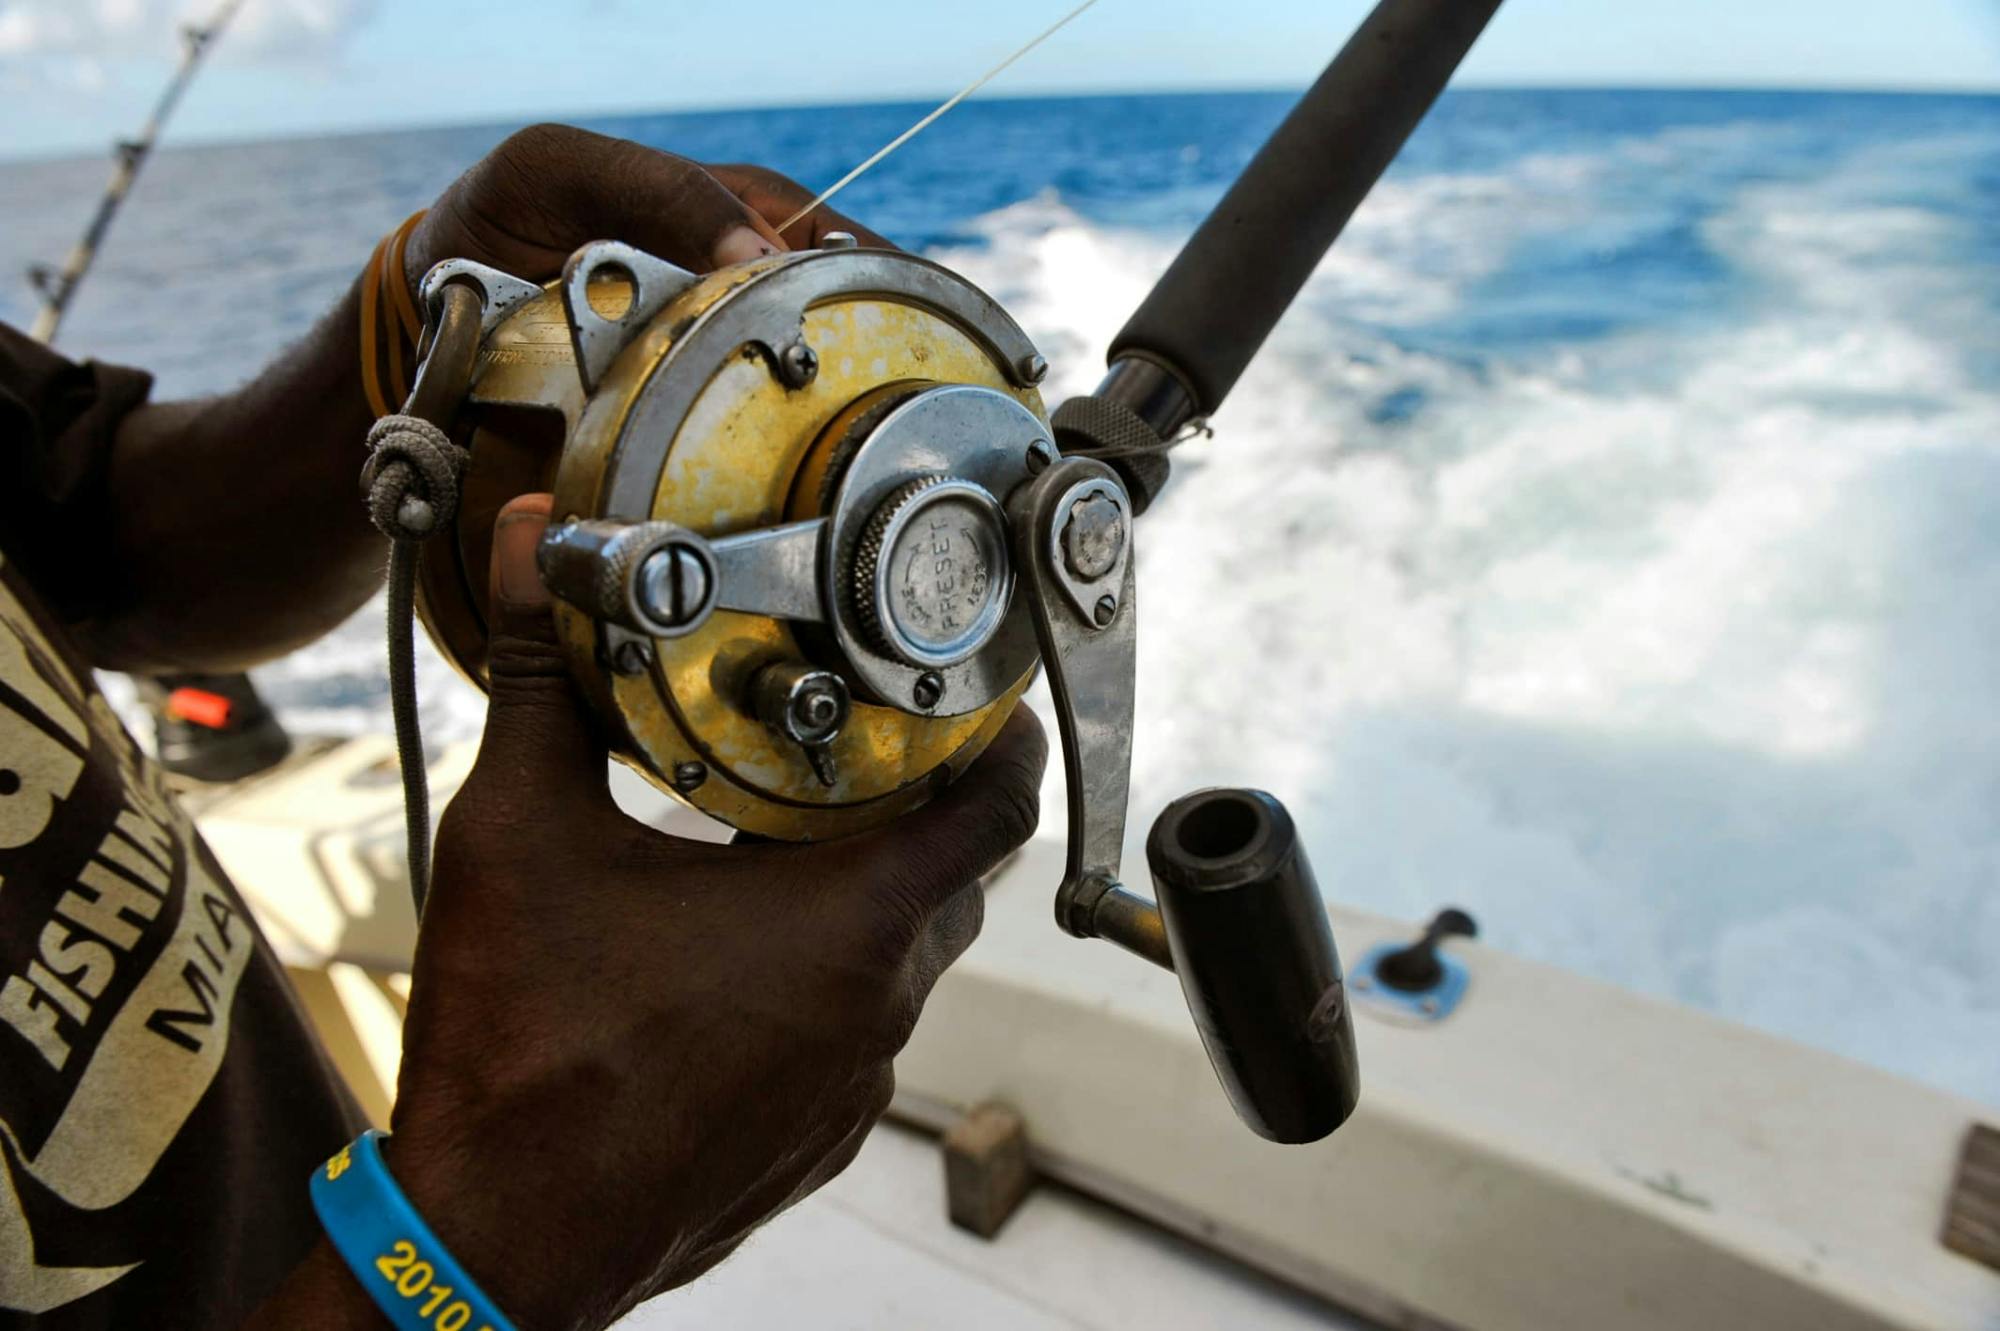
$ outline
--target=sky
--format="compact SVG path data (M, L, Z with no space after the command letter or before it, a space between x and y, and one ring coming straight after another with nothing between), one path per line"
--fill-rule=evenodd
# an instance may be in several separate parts
M170 137L185 142L443 123L484 123L631 110L921 99L951 92L1067 10L1073 0L971 5L959 0L761 0L753 4L596 0L249 0L175 120ZM2000 0L1509 0L1460 74L1465 85L1721 86L2000 90ZM1363 0L1266 0L1252 4L1189 0L1105 0L990 86L993 94L1304 86L1365 13ZM218 0L0 0L0 158L91 151L137 127L172 69L178 21L212 12Z

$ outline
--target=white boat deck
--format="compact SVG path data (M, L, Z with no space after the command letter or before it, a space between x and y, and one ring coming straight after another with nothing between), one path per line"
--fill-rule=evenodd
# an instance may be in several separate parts
M955 1331L1126 1331L1137 1326L1168 1331L1327 1331L1361 1331L1368 1325L1145 1222L1059 1185L1042 1183L990 1242L958 1230L945 1219L939 1143L917 1130L886 1123L877 1129L854 1164L831 1184L758 1232L736 1255L698 1282L645 1305L619 1325L625 1331L686 1331L690 1328L811 1328L815 1331L880 1331L949 1326Z
M1063 869L1060 840L1035 839L990 887L983 938L941 981L898 1068L898 1112L932 1128L994 1100L1021 1112L1037 1167L1125 1210L1050 1185L989 1244L952 1229L944 1217L938 1146L910 1128L883 1128L846 1175L773 1225L715 1274L634 1317L631 1327L1357 1327L1300 1288L1394 1326L1536 1331L1573 1327L1625 1331L2000 1331L2000 1279L1937 1242L1960 1142L1986 1108L1811 1049L1468 943L1453 944L1476 986L1463 1008L1435 1026L1358 1018L1366 1090L1359 1110L1333 1139L1307 1147L1275 1148L1243 1130L1218 1087L1172 975L1052 934L1047 895ZM413 918L400 867L402 831L391 744L373 739L342 746L204 802L201 824L312 1005L333 1056L382 1119L394 1083ZM1333 906L1334 928L1350 961L1372 944L1409 937L1411 925ZM629 812L688 836L716 834L629 776L618 783ZM431 773L441 803L470 754L447 752Z

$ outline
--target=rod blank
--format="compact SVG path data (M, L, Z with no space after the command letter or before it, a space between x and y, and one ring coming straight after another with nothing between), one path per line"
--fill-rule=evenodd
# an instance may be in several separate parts
M1501 0L1382 0L1235 182L1112 343L1110 360L1133 353L1165 363L1194 390L1200 416L1214 412L1349 219L1421 120L1500 4Z

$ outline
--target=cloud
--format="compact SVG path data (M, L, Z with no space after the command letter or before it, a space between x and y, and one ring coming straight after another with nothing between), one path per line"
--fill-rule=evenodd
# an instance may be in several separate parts
M208 21L218 11L218 0L0 0L0 65L11 65L18 74L36 66L53 80L79 63L119 57L155 57L178 51L178 31L183 24ZM225 47L231 58L270 61L308 60L335 52L349 34L376 14L380 0L247 0L230 24Z

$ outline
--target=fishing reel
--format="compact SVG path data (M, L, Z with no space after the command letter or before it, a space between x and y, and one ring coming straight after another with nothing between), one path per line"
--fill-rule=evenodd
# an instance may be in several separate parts
M768 257L699 277L619 242L585 245L547 288L459 260L426 274L423 360L405 412L429 439L370 476L377 522L400 532L391 566L391 614L409 583L435 642L475 681L486 667L486 578L495 516L516 494L553 490L556 516L538 553L571 669L624 760L695 808L748 833L796 841L838 836L885 823L943 789L988 745L1040 667L1051 685L1069 792L1068 853L1055 916L1071 935L1103 938L1176 972L1215 1069L1246 1124L1277 1142L1316 1141L1344 1122L1359 1098L1353 1027L1324 906L1289 814L1258 790L1202 790L1171 804L1154 823L1146 846L1158 905L1126 889L1120 874L1130 780L1136 631L1134 522L1166 478L1165 443L1216 408L1483 28L1501 0L1383 0L1270 138L1113 341L1105 380L1049 416L1037 391L1048 365L1005 311L966 280L927 260L829 235L820 249ZM470 451L449 519L379 483L393 468L432 468L456 452L446 430ZM399 689L398 734L414 752L414 712ZM413 886L428 844L412 834Z
M414 402L445 378L463 379L462 399L440 414L469 453L453 523L423 546L416 604L437 645L474 681L486 668L486 570L494 516L517 493L552 490L555 515L538 553L568 664L620 756L662 789L729 826L767 838L816 841L880 825L919 805L965 770L992 739L1041 668L1050 681L1070 791L1068 860L1055 911L1068 933L1106 938L1180 974L1217 1068L1252 1128L1282 1141L1315 1140L1348 1116L1358 1089L1339 965L1317 890L1284 807L1256 791L1201 792L1168 809L1150 845L1161 908L1124 888L1121 877L1134 716L1136 506L1123 477L1102 459L1063 455L1037 388L1048 366L1012 318L973 284L930 261L835 236L822 249L784 254L698 276L617 241L584 245L547 288L465 260L439 264L421 284L429 326Z
M1026 337L985 295L940 267L899 253L845 247L780 256L698 277L618 242L584 246L549 290L467 263L444 264L424 281L425 303L439 305L445 287L470 280L481 290L483 335L459 425L472 430L455 545L427 545L419 604L436 640L475 679L485 660L483 584L491 512L522 490L552 489L556 515L540 557L572 668L623 758L681 800L737 829L778 840L825 839L877 825L919 804L980 754L1034 675L1038 647L1010 548L1003 499L1057 460L1036 384L1045 368Z

